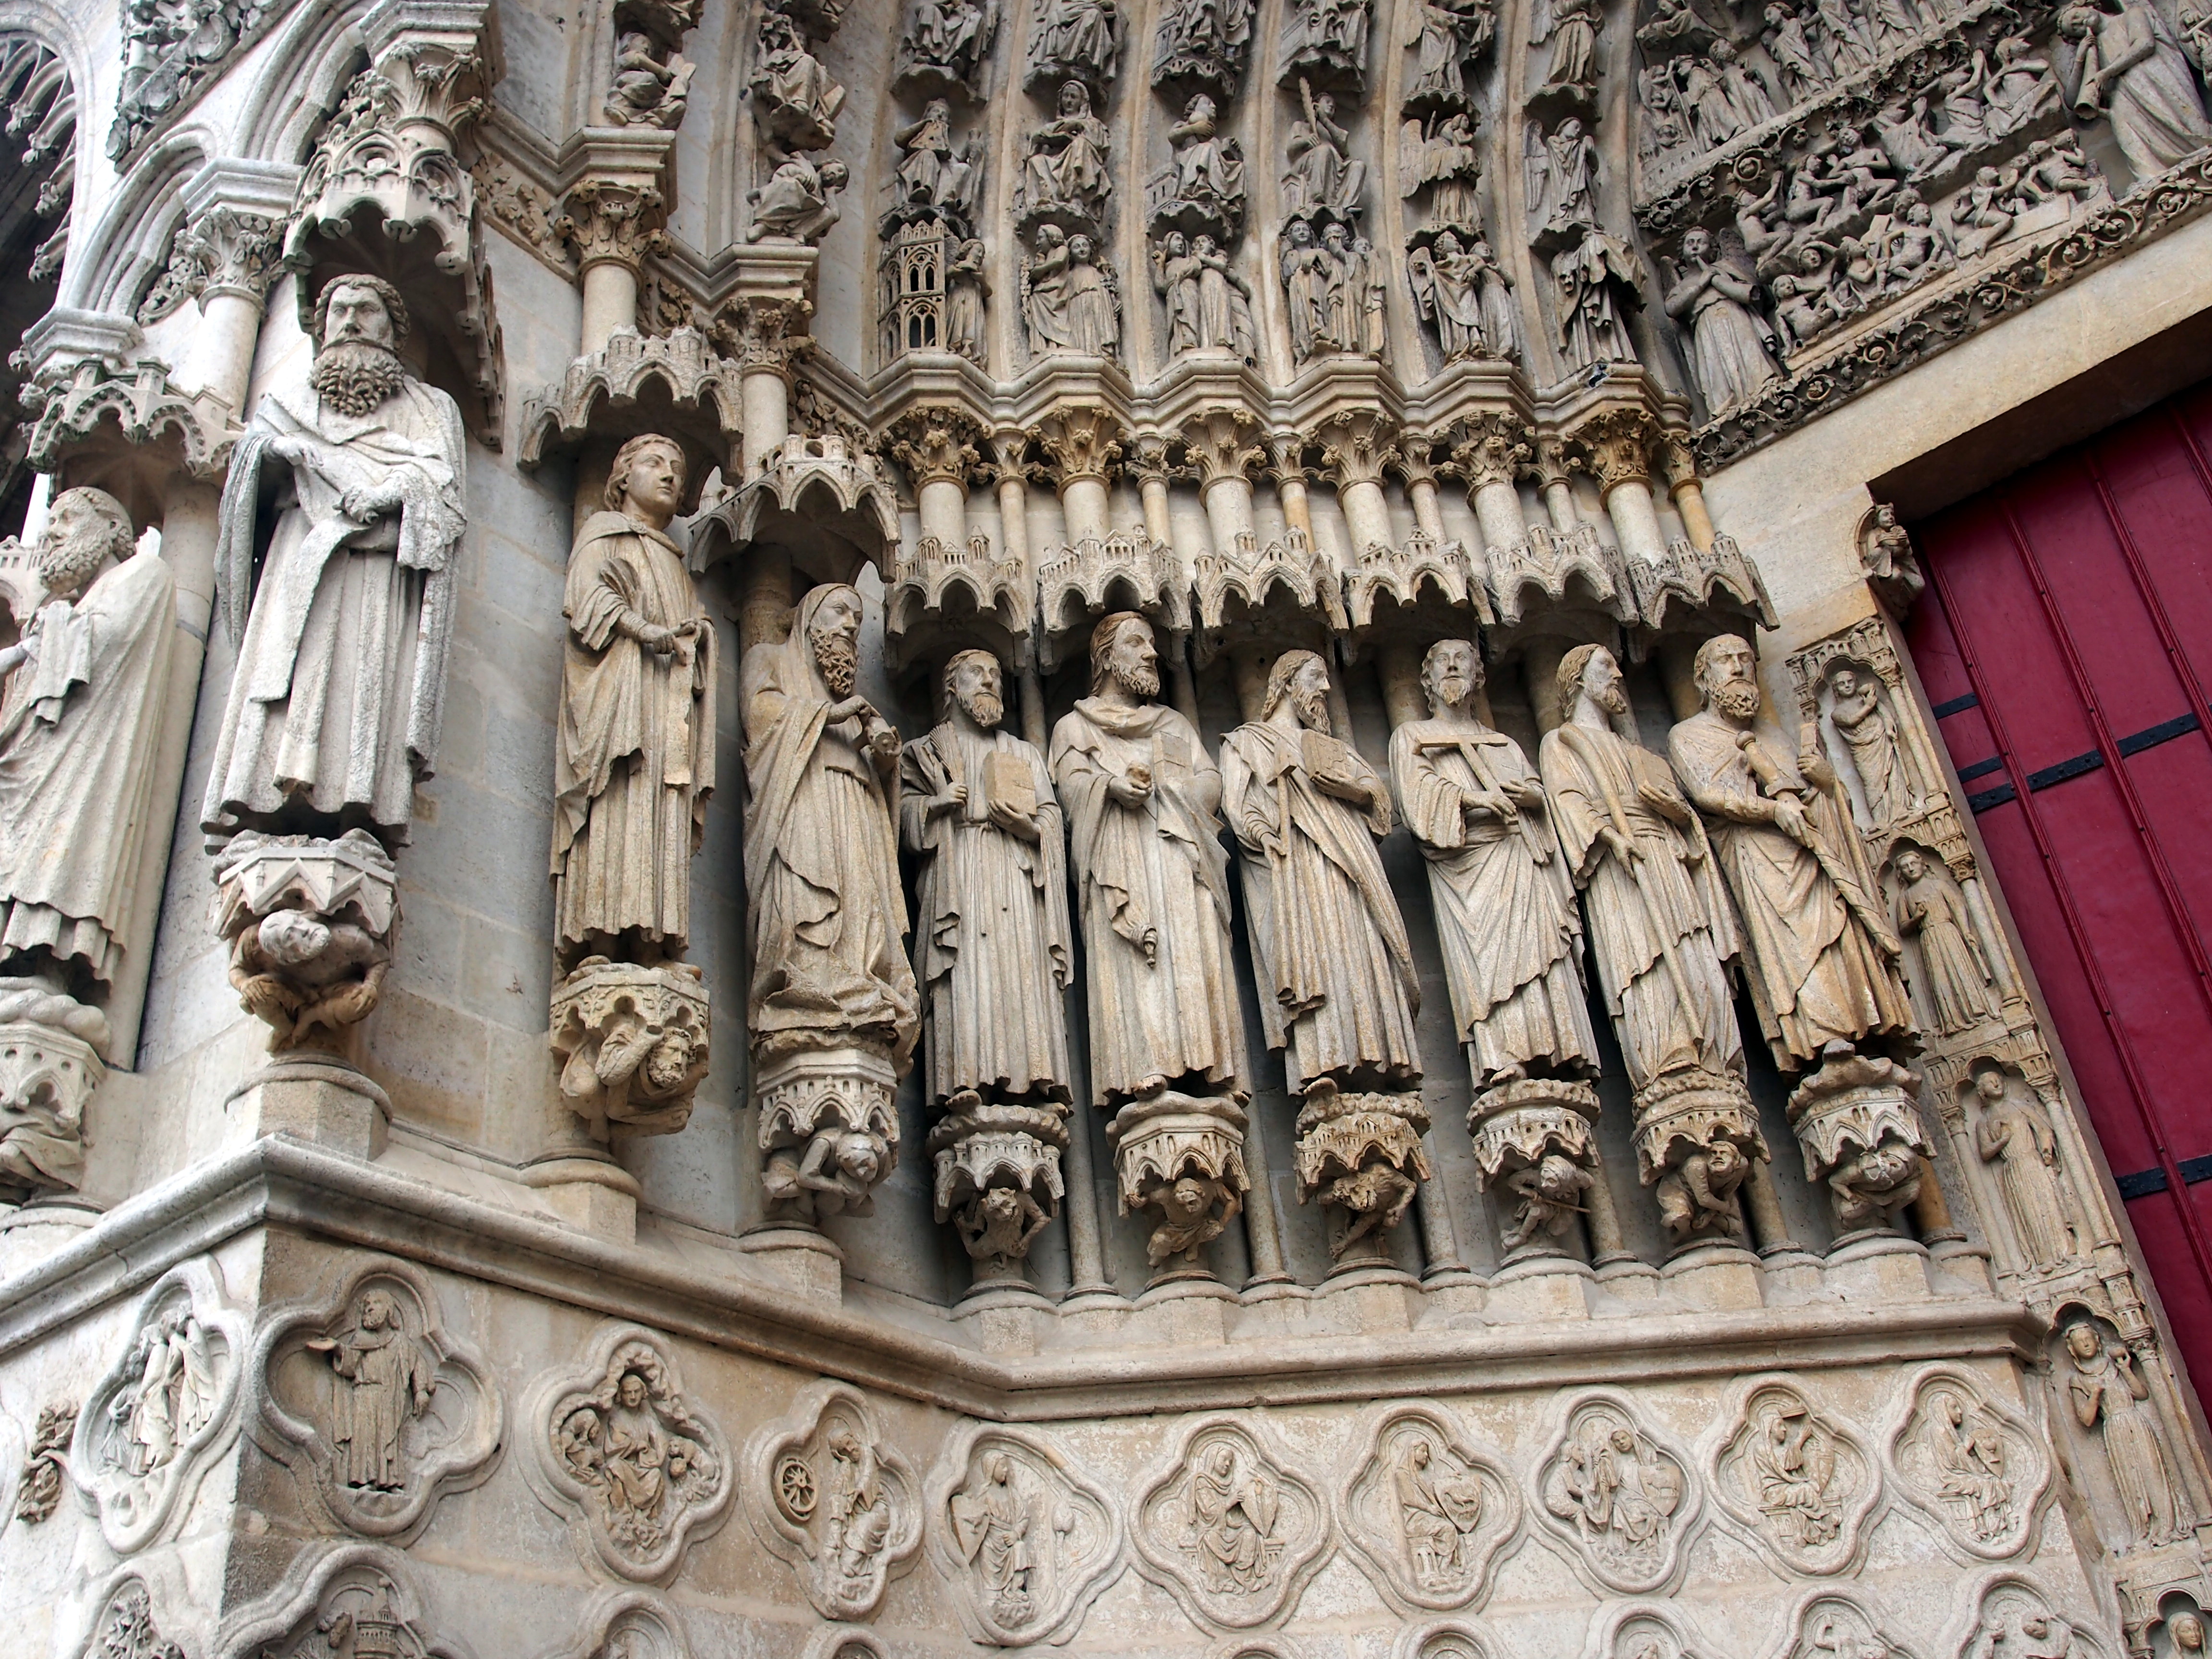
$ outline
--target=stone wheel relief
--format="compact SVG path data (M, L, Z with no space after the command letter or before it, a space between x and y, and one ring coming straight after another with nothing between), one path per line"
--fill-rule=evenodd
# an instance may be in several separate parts
M401 1554L381 1545L356 1543L334 1547L320 1556L301 1559L272 1594L237 1613L218 1633L214 1651L226 1659L333 1659L336 1655L369 1659L474 1659L466 1644L432 1632Z
M441 1497L478 1485L489 1474L501 1442L503 1408L495 1383L477 1352L442 1328L435 1291L421 1271L395 1260L363 1264L325 1301L277 1311L265 1318L253 1352L254 1438L270 1456L298 1470L302 1462L318 1498L341 1526L373 1537L408 1538L426 1523Z
M1854 1427L1830 1413L1815 1407L1794 1382L1769 1378L1753 1384L1716 1450L1710 1467L1715 1502L1785 1573L1821 1576L1843 1572L1857 1559L1881 1493L1878 1462L1870 1446Z
M548 1653L545 1659L691 1659L681 1618L676 1610L652 1594L636 1589L604 1591L585 1611L577 1636L567 1644Z
M242 1366L246 1356L249 1328L246 1314L228 1301L216 1261L205 1256L182 1263L162 1276L137 1306L124 1346L85 1402L76 1419L69 1459L70 1475L94 1507L104 1539L118 1554L129 1553L153 1541L237 1433Z
M744 1455L748 1514L764 1546L793 1566L817 1612L831 1620L861 1620L873 1615L890 1579L905 1572L921 1538L921 1485L906 1457L883 1439L874 1413L862 1394L844 1384L818 1382L799 1392L789 1413L754 1435Z
M1431 1405L1409 1405L1389 1410L1376 1420L1341 1491L1340 1516L1343 1535L1399 1611L1450 1611L1474 1603L1487 1591L1493 1566L1522 1526L1522 1502L1500 1459L1470 1444L1450 1416Z
M925 1487L929 1550L974 1639L1000 1646L1070 1640L1097 1595L1117 1575L1122 1565L1121 1521L1111 1497L1051 1443L1019 1430L971 1424L952 1436Z
M1261 1425L1226 1417L1203 1420L1188 1430L1175 1456L1147 1483L1137 1500L1132 1532L1146 1575L1169 1589L1198 1623L1217 1631L1233 1632L1264 1625L1292 1607L1305 1582L1321 1565L1328 1544L1328 1521L1321 1493L1275 1456Z
M2023 1575L2005 1571L1985 1579L1972 1603L1972 1613L1954 1650L1957 1659L2008 1659L2048 1654L2058 1659L2108 1659L2111 1650L2096 1632L2102 1621L2099 1616L2069 1606Z
M724 1521L735 1487L732 1456L721 1430L690 1405L674 1357L663 1337L637 1327L602 1328L577 1366L541 1382L526 1414L532 1451L525 1468L543 1501L568 1517L580 1540L611 1572L632 1582L665 1582L679 1570L689 1545L712 1533Z
M1972 1556L1997 1560L2020 1553L2033 1537L2036 1517L2051 1479L2049 1462L2027 1421L1996 1399L1983 1384L1962 1370L1936 1366L1922 1372L1904 1395L1887 1447L1896 1484L1908 1499L1938 1522L1948 1540Z
M1626 1397L1607 1392L1584 1395L1568 1409L1559 1431L1534 1477L1538 1513L1571 1547L1571 1556L1599 1586L1624 1594L1646 1595L1674 1583L1683 1569L1699 1504L1699 1493L1687 1459L1642 1426L1638 1413Z
M1899 1641L1858 1596L1832 1590L1820 1590L1806 1598L1788 1626L1782 1644L1774 1651L1772 1659L1918 1659L1915 1652Z

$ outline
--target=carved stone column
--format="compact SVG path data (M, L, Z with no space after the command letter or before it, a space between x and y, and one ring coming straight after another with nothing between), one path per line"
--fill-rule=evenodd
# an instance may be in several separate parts
M1693 546L1700 552L1711 552L1716 532L1705 501L1693 452L1686 441L1671 435L1663 441L1660 453L1661 465L1668 482L1670 497Z
M788 434L790 392L796 368L812 350L813 340L805 331L814 307L803 291L817 256L813 249L754 249L746 251L745 282L753 285L726 313L732 325L724 340L725 349L740 365L744 421L742 466L748 479L763 471ZM804 267L754 269L777 256L804 255Z
M1267 439L1268 475L1275 485L1287 525L1311 540L1312 530L1306 474L1301 459L1307 440L1299 434L1275 434Z
M915 491L922 538L952 550L964 549L967 540L966 479L980 459L974 441L981 436L981 426L963 411L948 405L922 405L908 410L890 429L891 453L906 470Z
M1439 545L1446 539L1438 502L1437 472L1432 458L1437 441L1433 434L1408 432L1401 438L1394 462L1394 469L1403 481L1420 532Z
M1466 482L1470 504L1476 515L1486 554L1508 555L1526 543L1527 528L1515 479L1531 453L1525 434L1500 416L1486 415L1464 426L1451 449L1451 465Z
M615 330L635 327L642 264L647 257L665 250L664 176L675 135L647 128L586 128L578 140L582 168L553 225L554 234L572 247L578 259L583 289L579 355L588 356L604 349Z
M1544 436L1534 441L1534 460L1528 469L1537 482L1554 535L1564 538L1572 537L1583 521L1572 492L1571 475L1564 441L1555 436Z
M1157 544L1172 544L1172 527L1170 509L1170 483L1176 471L1169 462L1170 441L1161 434L1140 434L1135 441L1125 470L1139 481L1147 536Z
M1601 415L1573 434L1585 453L1622 551L1631 560L1654 566L1664 561L1666 547L1651 493L1650 452L1655 434L1650 418L1640 411L1616 410Z
M1338 418L1322 428L1324 462L1335 477L1340 501L1350 533L1354 561L1371 544L1389 545L1392 541L1388 507L1382 484L1383 474L1395 458L1394 436L1384 416L1366 410Z
M1241 539L1255 534L1253 497L1248 469L1262 457L1262 449L1249 440L1255 421L1241 409L1213 410L1186 425L1183 434L1190 459L1200 480L1201 500L1206 511L1213 553L1217 558L1234 558Z
M1045 418L1033 435L1049 457L1049 468L1060 494L1070 544L1111 534L1109 482L1123 447L1117 418L1100 406L1077 406L1057 410Z
M281 269L284 221L295 204L303 171L295 166L228 158L207 163L186 182L183 193L188 217L172 247L170 264L140 308L140 321L150 323L195 301L201 314L183 378L186 384L205 386L242 414L269 289ZM174 559L165 539L164 557Z

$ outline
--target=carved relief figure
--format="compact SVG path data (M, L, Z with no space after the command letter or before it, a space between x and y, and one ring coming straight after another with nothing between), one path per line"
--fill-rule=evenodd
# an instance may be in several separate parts
M1049 751L1052 773L1069 821L1088 964L1092 1082L1097 1099L1111 1106L1176 1086L1209 1096L1238 1090L1245 1068L1242 1020L1233 985L1225 854L1218 841L1222 778L1188 721L1157 700L1161 681L1151 623L1127 611L1104 617L1092 632L1091 693L1056 726Z
M1121 324L1119 295L1111 267L1097 263L1093 240L1085 234L1067 235L1056 225L1046 223L1036 231L1035 253L1021 262L1021 312L1032 357L1061 352L1117 358Z
M1457 234L1447 230L1438 234L1431 248L1414 248L1407 257L1409 278L1422 316L1435 325L1440 350L1446 362L1462 357L1494 357L1511 361L1518 356L1517 325L1510 279L1497 262L1487 242L1478 240L1464 249Z
M136 1334L123 1364L128 1381L108 1401L108 1414L118 1431L106 1439L100 1452L104 1464L125 1474L142 1478L163 1469L209 1420L217 1397L216 1358L207 1330L190 1306L170 1309Z
M1227 349L1247 362L1256 360L1257 341L1250 307L1250 288L1211 235L1202 234L1187 240L1181 231L1171 231L1152 247L1153 284L1167 304L1170 357L1189 351Z
M1936 1030L1947 1036L1969 1030L1985 1020L2000 1017L1999 1000L1991 983L1988 963L1963 893L1946 871L1917 847L1905 846L1893 859L1899 884L1893 912L1900 934L1917 946L1919 988L1927 1001Z
M828 1619L866 1619L878 1604L890 1577L920 1544L921 1518L915 1478L902 1457L880 1437L864 1399L848 1387L824 1382L805 1391L793 1417L756 1435L746 1452L749 1478L762 1492L762 1507L752 1514L756 1529L774 1551L798 1569L811 1601Z
M973 95L980 94L982 70L994 42L1000 20L999 0L912 0L899 46L896 76L902 82L911 77L939 78L958 82Z
M1190 1481L1185 1525L1207 1587L1217 1593L1250 1594L1265 1589L1274 1577L1284 1544L1274 1536L1279 1511L1279 1492L1265 1468L1239 1457L1236 1447L1218 1441L1206 1447Z
M389 1291L372 1285L358 1297L350 1327L334 1336L310 1338L306 1346L326 1359L335 1377L330 1440L343 1449L343 1482L350 1487L395 1492L405 1486L408 1474L401 1445L407 1421L427 1412L437 1385L434 1360L425 1346L404 1328L397 1301Z
M1166 175L1173 180L1173 203L1194 209L1216 225L1233 231L1243 217L1244 204L1244 161L1237 140L1221 135L1215 104L1206 94L1196 94L1190 100L1182 120L1170 128L1167 136L1175 155Z
M1543 90L1573 92L1587 98L1594 93L1598 74L1597 49L1602 19L1595 0L1540 0L1531 37L1532 43L1540 45L1549 40L1552 48Z
M1070 80L1060 87L1056 118L1030 132L1018 209L1024 216L1069 216L1068 226L1096 229L1113 186L1109 132L1104 122L1093 114L1091 94L1084 82Z
M1233 96L1238 90L1250 42L1254 8L1251 0L1173 0L1163 9L1156 35L1152 82L1157 88L1184 80L1217 87L1224 95Z
M1334 99L1327 93L1316 94L1306 81L1299 82L1303 115L1291 125L1285 144L1285 171L1281 182L1283 211L1288 219L1357 216L1363 210L1367 163L1349 157L1350 131L1334 119Z
M1467 1046L1477 1087L1486 1089L1535 1074L1594 1078L1596 1046L1579 969L1581 926L1548 819L1543 785L1514 739L1484 725L1474 710L1485 677L1477 647L1468 641L1447 640L1431 647L1424 659L1421 681L1431 717L1399 726L1391 740L1391 779L1401 812L1425 857L1459 1039Z
M1356 86L1364 76L1370 22L1370 0L1293 0L1286 8L1281 51L1282 82L1286 85L1302 76L1346 82Z
M2076 1422L2100 1442L2107 1468L2118 1496L2129 1546L2167 1544L2187 1532L2192 1519L2180 1499L2157 1416L2149 1404L2150 1387L2125 1345L2107 1340L2094 1320L2084 1316L2066 1328L2064 1346L2072 1370L2064 1380L2065 1395Z
M1546 1511L1572 1533L1599 1577L1619 1589L1636 1590L1652 1589L1669 1577L1680 1543L1675 1520L1687 1496L1687 1474L1680 1462L1633 1425L1620 1409L1598 1403L1578 1407L1541 1475L1540 1488Z
M690 866L701 837L715 768L715 634L667 527L683 504L684 459L674 441L649 434L629 440L614 458L601 510L582 526L566 573L562 717L556 732L553 854L557 952L564 969L592 952L644 964L683 954L690 933Z
M763 11L759 29L758 54L748 83L757 119L775 143L790 150L823 149L834 139L836 118L846 100L846 89L831 80L793 16L771 8Z
M766 185L747 191L746 198L752 210L752 221L744 232L747 241L772 240L811 245L817 243L842 215L840 197L850 177L845 162L834 159L817 161L805 152L769 151L766 156L772 171Z
M741 678L749 786L744 869L752 909L752 982L748 1010L757 1054L865 1042L889 1051L902 1068L918 1034L917 994L902 942L908 918L898 873L896 822L899 746L897 732L855 689L862 599L850 586L827 585L811 589L799 604L788 641L749 651Z
M1782 374L1771 350L1771 335L1752 307L1758 289L1751 272L1717 256L1711 234L1695 228L1682 236L1682 264L1664 300L1665 309L1688 333L1690 369L1715 420L1752 402Z
M953 1437L929 1480L925 1502L937 1513L928 1543L973 1638L997 1647L1019 1647L1066 1638L1067 1631L1082 1620L1102 1579L1121 1568L1119 1508L1058 1446L1004 1426L979 1425Z
M1800 1549L1814 1549L1835 1541L1841 1528L1843 1502L1838 1488L1836 1446L1801 1401L1771 1401L1752 1451L1758 1506L1783 1538Z
M1036 1550L1046 1546L1047 1518L1015 1483L1012 1461L1003 1450L986 1453L979 1481L953 1494L949 1504L958 1553L979 1574L994 1618L1007 1627L1030 1624L1036 1612L1030 1580L1036 1567Z
M1595 138L1587 132L1580 118L1570 115L1559 122L1547 137L1534 121L1527 127L1525 166L1528 224L1542 232L1562 234L1596 225L1595 191L1602 177L1602 167Z
M572 1416L563 1433L583 1437L597 1449L596 1467L608 1531L616 1544L644 1554L658 1549L669 1537L671 1514L706 1494L720 1480L720 1472L702 1446L681 1431L690 1425L680 1402L663 1384L657 1389L648 1367L641 1364L625 1368L612 1383L609 1397L595 1403L590 1422L580 1423Z
M1979 1540L1993 1544L2003 1540L2015 1529L2014 1490L2004 1437L1998 1425L1976 1403L1956 1390L1944 1389L1933 1393L1924 1402L1922 1440L1932 1461L1937 1500Z
M1436 1468L1433 1448L1425 1437L1409 1438L1393 1472L1393 1487L1414 1580L1426 1589L1455 1589L1475 1571L1473 1552L1485 1502L1481 1480L1474 1472Z
M2212 142L2212 127L2188 61L2165 18L2147 0L2085 0L2063 7L2058 16L2058 32L2075 51L2074 112L2085 122L2106 115L2124 156L2140 181L2166 170Z
M616 125L639 125L672 131L679 125L688 107L688 88L697 67L672 47L660 46L643 30L623 30L617 35L613 74L603 110L610 121Z
M1625 245L1601 231L1588 229L1579 241L1553 256L1551 264L1555 289L1556 344L1570 363L1579 369L1607 362L1638 361L1624 313L1639 295L1638 263Z
M1486 52L1496 35L1495 0L1425 0L1414 10L1414 38L1408 43L1416 48L1416 66L1403 102L1407 110L1431 105L1450 108L1471 108L1465 67Z
M1072 77L1097 87L1114 79L1120 46L1120 14L1114 0L1047 0L1036 18L1027 52L1024 82L1030 88Z
M1859 784L1867 810L1867 828L1870 832L1889 828L1923 809L1927 794L1916 761L1905 742L1899 722L1878 675L1840 660L1829 672L1823 714Z
M1425 130L1419 120L1407 120L1401 131L1400 150L1400 194L1409 200L1425 189L1431 191L1429 224L1462 228L1479 234L1481 220L1479 197L1480 160L1473 133L1472 117L1462 111L1447 113Z
M2011 1075L1995 1061L1984 1060L1974 1067L1972 1093L1978 1113L1973 1133L1976 1152L1996 1174L1999 1193L2016 1238L2029 1263L2037 1269L2054 1268L2076 1258L2079 1253L2070 1220L2070 1206L2061 1186L2059 1146L2042 1102L2025 1082Z
M218 601L240 652L210 774L202 827L218 838L247 827L331 832L368 828L391 847L406 841L416 783L431 769L441 719L455 560L465 523L462 420L452 398L412 377L398 356L410 322L398 292L377 278L349 275L331 280L316 304L313 367L282 378L262 398L234 455L222 500L216 570ZM288 472L294 494L257 568L254 526L264 468Z
M120 969L153 789L176 610L173 574L155 552L134 553L136 536L123 505L102 490L77 487L57 494L31 561L42 596L14 644L0 649L0 969L39 975L50 990L95 1000Z

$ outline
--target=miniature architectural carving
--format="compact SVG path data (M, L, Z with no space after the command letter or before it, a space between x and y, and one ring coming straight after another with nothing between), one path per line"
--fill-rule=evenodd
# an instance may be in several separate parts
M1332 1255L1375 1255L1430 1171L1419 1138L1429 1120L1419 1098L1420 1061L1413 1023L1420 1000L1404 926L1375 845L1393 820L1388 783L1355 750L1328 734L1328 669L1316 653L1292 650L1273 665L1260 720L1237 727L1224 739L1222 811L1243 851L1243 876L1260 970L1264 1029L1270 1047L1284 1050L1287 1085L1304 1097L1298 1123L1301 1197L1316 1197L1346 1212L1332 1230Z
M1247 1184L1242 1157L1244 1043L1232 969L1226 858L1217 838L1222 776L1183 715L1159 703L1158 655L1149 622L1133 612L1103 617L1091 635L1091 691L1054 731L1050 769L1069 825L1089 970L1091 1088L1099 1109L1115 1114L1108 1133L1119 1143L1121 1208L1146 1208L1158 1218L1147 1251L1155 1268L1172 1259L1188 1265L1240 1210Z
M817 1611L827 1620L861 1620L875 1613L890 1578L907 1571L921 1537L921 1487L910 1467L896 1449L884 1442L866 1401L849 1387L822 1382L802 1390L787 1417L756 1434L746 1450L747 1512L763 1544L793 1567Z
M720 1427L690 1405L665 1339L636 1328L611 1327L602 1331L573 1369L549 1378L535 1390L525 1413L530 1443L527 1471L544 1500L569 1520L581 1546L619 1578L641 1583L664 1582L680 1570L690 1546L720 1526L734 1492L736 1469Z
M1066 1638L1084 1615L1085 1601L1102 1589L1120 1566L1121 1523L1114 1500L1054 1444L1020 1430L976 1425L954 1437L927 1485L931 1553L953 1587L970 1635L987 1644L1010 1647Z
M1585 645L1565 654L1556 677L1563 724L1544 738L1540 754L1552 821L1573 882L1583 892L1600 983L1636 1094L1638 1158L1643 1183L1656 1186L1662 1216L1677 1243L1741 1233L1736 1193L1765 1146L1744 1085L1741 1048L1723 962L1737 950L1732 910L1700 822L1663 762L1637 743L1618 665L1605 647Z
M1073 939L1066 903L1066 834L1042 753L1003 729L1002 670L989 653L969 649L950 659L941 678L944 718L929 734L904 746L900 811L904 846L924 862L917 888L916 959L924 1012L927 1098L942 1116L931 1135L939 1221L953 1216L980 1281L1018 1276L1030 1244L1056 1212L1062 1189L1059 1163L1072 1097L1061 1000L1072 973Z
M751 912L752 979L748 1010L765 1181L775 1215L805 1224L829 1214L871 1212L872 1188L891 1168L898 1134L890 1091L908 1066L918 1033L918 992L902 942L908 918L897 866L898 733L854 688L862 601L852 587L830 584L810 590L798 607L787 642L757 647L745 656L740 687L751 799L747 817L744 861Z
M1291 1606L1320 1562L1328 1540L1328 1513L1318 1492L1278 1460L1255 1431L1237 1419L1217 1418L1200 1421L1185 1436L1171 1463L1156 1475L1135 1499L1130 1529L1145 1569L1170 1589L1188 1614L1211 1630L1230 1632L1266 1624Z

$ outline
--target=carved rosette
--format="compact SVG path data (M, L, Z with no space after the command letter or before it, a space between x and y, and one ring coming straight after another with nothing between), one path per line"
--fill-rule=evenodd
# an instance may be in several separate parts
M1224 1097L1195 1097L1170 1090L1124 1104L1106 1127L1107 1139L1116 1152L1120 1213L1144 1211L1157 1221L1147 1243L1147 1256L1155 1271L1198 1272L1200 1249L1219 1236L1241 1211L1249 1184L1243 1154L1246 1114L1234 1101Z
M1934 1153L1912 1100L1921 1080L1907 1068L1881 1057L1856 1054L1828 1060L1793 1090L1788 1102L1789 1118L1800 1140L1808 1182L1826 1186L1838 1223L1848 1229L1885 1225L1920 1192L1925 1159Z
M1339 1520L1345 1538L1368 1568L1370 1579L1399 1612L1449 1611L1476 1603L1491 1588L1492 1571L1522 1523L1522 1505L1502 1457L1469 1443L1455 1420L1438 1406L1419 1404L1395 1407L1376 1419L1340 1496Z
M883 1438L872 1407L856 1389L823 1380L801 1389L787 1415L755 1433L745 1450L746 1511L763 1546L793 1568L810 1601L825 1620L864 1620L877 1611L890 1580L906 1572L921 1540L921 1485L905 1456Z
M641 967L592 956L557 982L552 994L549 1042L562 1061L560 1085L564 1101L596 1139L605 1141L614 1129L629 1135L673 1133L685 1127L697 1086L709 1068L711 1026L708 998L700 968L683 962Z
M0 1199L18 1201L33 1193L74 1191L81 1185L84 1164L84 1111L106 1075L106 1052L111 1036L104 1012L29 980L0 979Z
M255 1344L251 1373L255 1442L273 1458L295 1469L337 1522L356 1534L405 1540L418 1534L447 1494L471 1489L489 1477L501 1443L504 1412L495 1382L477 1352L442 1328L437 1295L424 1273L405 1262L386 1259L365 1264L322 1301L274 1311L264 1320Z
M1260 1423L1221 1415L1197 1421L1137 1497L1131 1526L1142 1572L1172 1593L1191 1617L1209 1629L1224 1634L1265 1625L1294 1608L1306 1583L1326 1558L1330 1522L1322 1494L1287 1465Z
M1332 1258L1388 1259L1388 1231L1404 1218L1421 1182L1432 1177L1422 1138L1431 1121L1419 1093L1344 1092L1327 1088L1309 1096L1297 1119L1295 1158L1301 1203L1316 1200L1331 1207L1330 1244Z
M1670 1587L1682 1573L1698 1516L1700 1490L1688 1458L1644 1426L1634 1405L1623 1395L1605 1391L1584 1395L1566 1409L1558 1436L1534 1477L1540 1517L1569 1546L1570 1558L1595 1588L1626 1595L1649 1595Z
M1710 1239L1737 1237L1743 1230L1735 1195L1748 1173L1750 1160L1770 1158L1754 1108L1741 1079L1693 1068L1664 1073L1637 1094L1635 1143L1641 1184L1655 1188L1662 1215L1677 1246Z
M1549 1224L1582 1209L1584 1182L1545 1162L1562 1158L1578 1170L1593 1171L1596 1156L1592 1129L1601 1107L1593 1086L1571 1079L1535 1078L1520 1079L1482 1091L1470 1105L1468 1121L1481 1187L1489 1192L1502 1183L1519 1198L1510 1248L1557 1255L1561 1249Z
M429 1626L404 1554L381 1545L348 1543L300 1557L278 1588L225 1623L224 1653L254 1656L256 1659L326 1659L341 1653L369 1659L472 1659L465 1645L437 1634ZM342 1632L343 1647L331 1640L334 1632Z
M337 839L246 831L234 836L215 860L214 928L231 950L229 977L243 1007L270 1026L270 1049L279 1054L309 1054L350 1066L359 1024L378 1005L398 919L395 862L374 836L356 829Z
M1022 1264L1036 1236L1058 1214L1064 1191L1060 1159L1069 1136L1066 1109L986 1103L946 1115L933 1127L927 1145L933 1160L935 1216L939 1224L951 1218L975 1266L975 1284L1023 1281Z
M1795 1382L1769 1378L1752 1385L1713 1454L1709 1467L1716 1504L1786 1573L1825 1576L1845 1572L1858 1562L1881 1491L1878 1462L1869 1444L1849 1422L1814 1406Z
M1054 1443L1031 1431L1006 1425L966 1424L949 1439L924 1488L929 1550L972 1639L1001 1648L1069 1640L1079 1627L1091 1605L1122 1568L1122 1529L1115 1498Z
M894 1102L898 1074L886 1053L858 1047L828 1050L805 1049L761 1061L753 1085L758 1109L758 1146L766 1157L763 1170L769 1219L811 1227L825 1214L872 1215L872 1189L896 1165L901 1129ZM834 1193L816 1183L833 1182Z
M575 1366L547 1377L534 1389L523 1414L531 1449L524 1469L542 1501L568 1521L585 1559L632 1583L665 1583L680 1571L690 1546L722 1525L736 1489L732 1457L720 1428L690 1406L668 1339L634 1325L604 1327Z
M2051 1482L2051 1465L2039 1436L2022 1417L1964 1370L1933 1366L1920 1373L1904 1394L1887 1442L1888 1462L1897 1486L1910 1501L1939 1522L1948 1540L1971 1557L1993 1560L2016 1556L2027 1547L2035 1535L2034 1521Z
M205 1256L187 1261L163 1275L136 1306L123 1346L87 1398L76 1419L68 1456L68 1474L92 1504L108 1547L123 1555L155 1541L238 1434L241 1370L248 1346L248 1318L228 1299L218 1263Z

